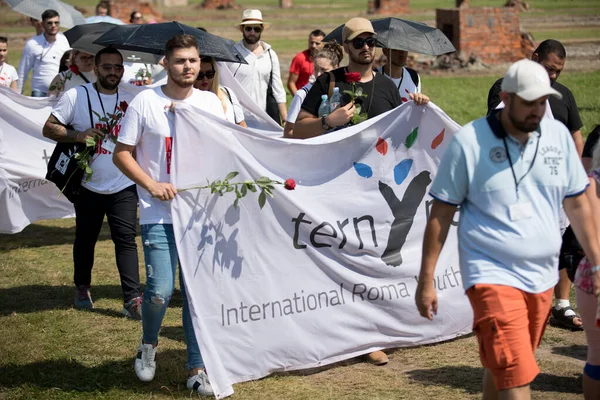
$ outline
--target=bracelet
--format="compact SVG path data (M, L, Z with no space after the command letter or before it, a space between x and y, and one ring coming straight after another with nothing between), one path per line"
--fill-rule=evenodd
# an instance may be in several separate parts
M595 266L590 269L592 273L594 273L600 271L600 265L597 265Z

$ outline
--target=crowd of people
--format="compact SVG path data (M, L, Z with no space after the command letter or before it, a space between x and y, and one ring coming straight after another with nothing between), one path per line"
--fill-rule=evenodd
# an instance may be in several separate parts
M474 325L485 372L483 398L530 399L530 384L539 372L534 354L550 314L552 324L569 329L586 331L589 352L583 379L586 400L600 397L600 329L596 325L597 297L600 291L600 216L600 149L596 149L600 131L597 127L584 145L581 133L582 124L572 91L557 82L566 60L566 52L561 42L546 39L535 51L531 60L517 61L489 91L487 116L467 124L455 134L443 158L430 192L434 200L424 238L422 265L416 299L420 315L433 320L438 306L432 275L455 213L460 206L459 243L461 271L465 290L474 311ZM72 49L60 29L60 16L55 10L46 10L39 21L30 19L37 32L25 45L18 69L6 63L8 40L0 36L0 84L21 92L31 70L31 97L58 96L58 100L42 130L44 136L60 143L79 143L99 139L93 158L93 173L83 179L75 200L76 226L73 250L75 295L74 306L78 309L94 309L91 287L95 245L105 216L108 220L122 286L124 316L142 321L142 338L135 357L135 373L144 383L154 379L160 328L174 289L178 258L169 203L178 193L169 180L174 125L169 120L173 102L189 103L224 120L246 127L243 108L233 90L219 83L219 66L214 58L203 56L193 35L176 35L166 42L165 55L159 66L127 66L120 51L107 47L95 54ZM421 92L422 82L418 72L406 66L408 52L384 47L385 65L378 65L375 53L376 33L369 19L353 18L344 24L341 43L324 41L325 33L318 29L309 32L307 49L297 54L291 62L287 87L293 97L288 111L278 55L260 36L271 25L263 20L261 10L244 10L237 28L243 38L234 47L247 63L224 63L255 103L284 128L283 138L304 139L322 135L392 110L406 101L425 106L430 98ZM205 396L213 393L194 332L182 274L178 274L184 302L182 320L187 344L187 387ZM154 85L134 97L118 87L132 83L128 67L143 86L153 83L152 67L164 72L163 85ZM143 294L140 287L136 233L138 208L147 280ZM384 365L389 360L382 350L365 355L369 363ZM571 278L575 281L580 318L569 302ZM108 4L100 3L96 8L96 15L108 15ZM134 10L129 22L143 23L143 16ZM124 115L122 120L106 123L113 115ZM349 89L365 94L351 99ZM341 67L345 53L349 63Z

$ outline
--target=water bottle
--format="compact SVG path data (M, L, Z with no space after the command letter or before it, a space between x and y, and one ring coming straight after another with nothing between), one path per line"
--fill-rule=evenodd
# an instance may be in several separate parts
M330 113L332 113L338 108L341 106L342 98L338 87L334 87L334 93L333 93L331 98L329 104Z
M318 110L318 115L319 117L326 116L330 113L330 109L329 105L328 96L324 93L321 97L321 103Z

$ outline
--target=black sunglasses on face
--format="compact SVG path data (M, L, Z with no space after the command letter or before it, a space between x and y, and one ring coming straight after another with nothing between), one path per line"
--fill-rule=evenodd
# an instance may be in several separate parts
M261 32L263 28L261 27L253 27L247 26L244 28L246 32L251 32L253 30L257 33L261 33Z
M215 75L215 70L208 70L210 71L203 72L199 72L198 75L197 80L203 80L205 76L208 79L213 79Z
M121 64L99 64L101 65L96 65L105 71L108 72L112 71L114 69L115 72L120 73L122 70L123 72L124 66Z
M363 48L366 43L369 48L370 48L374 47L377 41L374 37L370 37L366 38L355 38L348 42L351 42L354 48L358 50Z

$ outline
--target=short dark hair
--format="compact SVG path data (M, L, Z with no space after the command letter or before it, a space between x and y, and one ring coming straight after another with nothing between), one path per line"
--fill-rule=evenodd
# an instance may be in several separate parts
M102 55L107 54L117 54L121 57L121 62L123 62L123 57L121 53L120 53L118 49L110 47L106 47L102 49L95 55L95 64L96 66L100 65L100 59Z
M96 6L95 11L96 9L96 13L97 12L99 8L103 8L107 10L108 14L110 14L110 3L106 1L100 1Z
M130 22L132 22L134 18L135 15L138 14L142 15L140 11L135 10L131 12L130 17Z
M48 19L56 17L60 17L59 13L56 11L52 9L47 9L49 10L44 11L41 16L43 22L44 21Z
M7 44L8 40L7 37L1 36L0 37L0 43L2 43Z
M316 29L311 32L309 36L320 36L324 37L326 36L325 32L319 29Z
M548 39L542 42L541 42L534 52L538 55L540 61L545 60L550 54L554 54L563 61L566 57L566 51L562 43L556 40L552 39Z
M166 42L165 49L165 57L168 59L172 54L175 49L186 48L195 48L199 51L197 40L194 36L186 34L179 34L174 36Z

